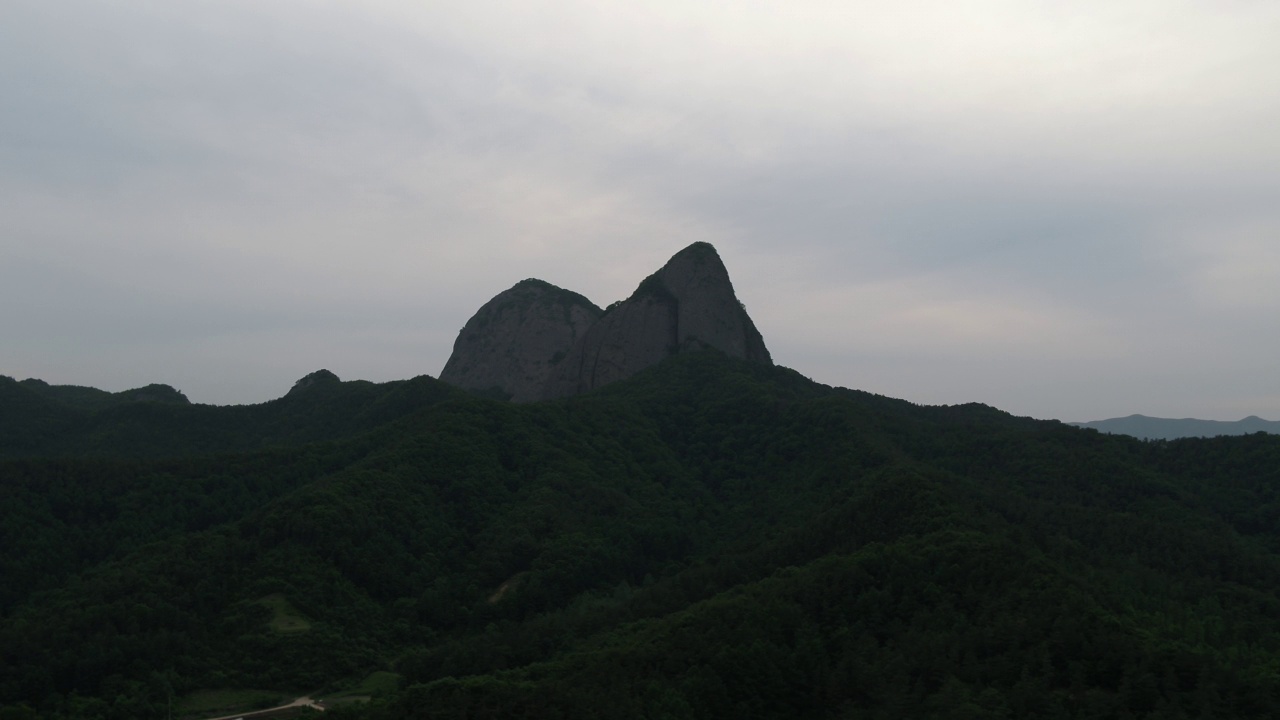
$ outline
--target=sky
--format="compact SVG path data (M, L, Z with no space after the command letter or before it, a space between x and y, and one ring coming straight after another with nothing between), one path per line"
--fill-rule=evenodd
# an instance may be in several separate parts
M1280 2L1269 0L874 2L713 2L290 0L7 0L0 9L0 374L118 391L160 381L181 389L194 403L235 404L273 400L314 369L378 382L440 373L460 328L483 302L522 279L533 276L582 293L602 307L625 296L676 252L696 240L715 244L776 362L819 381L933 405L981 401L1018 415L1079 421L1125 416L1280 419Z

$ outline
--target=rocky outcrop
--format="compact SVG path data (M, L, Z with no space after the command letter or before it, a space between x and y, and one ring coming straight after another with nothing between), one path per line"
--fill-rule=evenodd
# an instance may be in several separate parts
M463 327L439 379L457 386L521 402L571 396L629 377L681 351L713 348L733 357L766 364L772 362L764 341L735 294L729 276L716 250L707 243L695 243L675 255L657 272L645 279L631 296L602 312L584 297L538 280L525 280L486 303Z
M151 384L143 387L116 393L116 397L133 402L152 402L187 405L191 403L184 394L171 386L164 384Z
M296 381L293 386L287 394L289 396L307 392L314 388L321 387L329 387L338 385L342 382L337 375L326 369L322 369L311 373Z
M628 377L682 351L713 348L733 357L766 364L773 362L761 336L735 294L729 275L714 247L705 243L695 243L673 256L662 269L643 281L630 298L610 308L585 334L548 383L541 397L550 399L581 393Z
M601 315L602 311L583 296L536 279L528 279L499 294L479 309L460 332L448 361L440 375L441 380L459 387L521 402L539 399L557 366L570 354L576 343Z

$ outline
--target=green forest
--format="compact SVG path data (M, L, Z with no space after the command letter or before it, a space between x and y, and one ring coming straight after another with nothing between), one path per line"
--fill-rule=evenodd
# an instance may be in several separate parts
M251 406L197 406L163 385L123 394L0 378L0 720L206 718L304 697L332 699L324 718L417 718L1272 718L1280 704L1280 435L1145 441L1010 415L984 405L926 406L812 382L790 369L740 362L707 350L684 354L600 391L552 402L513 404L469 394L428 377L390 383L344 382L321 370L279 400Z

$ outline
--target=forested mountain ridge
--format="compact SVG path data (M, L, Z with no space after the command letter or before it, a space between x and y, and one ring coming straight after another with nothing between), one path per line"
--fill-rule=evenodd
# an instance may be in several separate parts
M16 453L40 453L43 449L41 445L73 425L78 419L104 409L140 402L176 404L188 404L187 398L176 390L166 385L153 385L117 393L112 393L88 387L51 385L37 379L18 380L0 375L0 456Z
M301 379L281 398L257 405L219 406L189 404L181 393L166 386L153 386L112 394L90 388L55 386L32 380L20 382L0 378L0 457L178 457L246 451L325 440L357 433L444 398L456 395L460 392L425 376L411 380L377 384L364 381L341 382L336 376L322 369Z
M168 385L162 384L151 384L146 386L113 393L90 387L62 385L51 385L39 379L27 379L20 382L0 375L0 383L9 384L5 389L6 393L12 391L14 385L24 388L37 395L68 406L85 409L98 409L109 406L135 402L154 402L178 404L189 404L189 400L179 391Z
M319 443L285 432L265 448L234 443L213 454L98 457L30 457L0 461L0 571L8 581L0 598L0 703L46 717L164 717L171 692L182 715L195 691L242 687L302 692L356 686L369 672L393 671L401 681L368 703L334 707L334 717L1269 717L1280 694L1280 439L1265 435L1152 443L1008 415L983 405L932 407L812 383L793 371L704 351L685 353L600 390L553 402L516 405L473 397L429 378L382 385L317 381L276 402L307 403L311 426L331 428ZM211 408L176 420L222 428L244 410Z

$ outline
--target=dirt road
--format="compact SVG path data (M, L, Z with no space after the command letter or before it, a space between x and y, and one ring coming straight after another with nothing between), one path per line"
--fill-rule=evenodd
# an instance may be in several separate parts
M324 712L325 708L320 702L308 697L301 697L288 704L266 709L253 711L207 719L205 720L265 720L271 718L279 718L288 717L305 707Z

